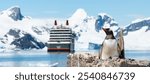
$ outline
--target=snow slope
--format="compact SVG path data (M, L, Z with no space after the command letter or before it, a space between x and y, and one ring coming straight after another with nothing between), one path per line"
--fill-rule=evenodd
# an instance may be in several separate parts
M103 40L104 40L106 35L105 36L105 32L100 29L110 27L113 31L115 36L117 36L117 34L120 28L117 22L109 15L105 13L99 13L97 17L98 18L96 18L92 16L88 16L86 12L82 9L82 11L79 11L77 10L78 13L75 12L74 14L78 14L79 15L74 15L72 16L70 20L72 20L78 23L74 23L74 25L73 29L76 33L77 34L76 47L77 50L84 49L88 49L90 45L90 43L98 44L102 44ZM132 23L124 27L124 32L125 48L127 50L150 50L150 39L148 39L150 35L150 18L145 18L145 19L133 21ZM85 15L80 18L76 18L74 16L79 16L81 15ZM73 17L74 17L74 19L72 19ZM80 8L79 10L81 10ZM92 48L92 45L91 46Z
M29 17L25 16L22 15L21 12L20 8L15 6L12 7L5 10L0 13L0 41L1 39L0 44L0 46L5 48L7 49L11 49L15 47L17 47L13 45L13 43L16 39L20 39L27 36L23 33L26 32L30 36L36 39L37 40L32 41L31 43L36 46L35 49L36 47L39 48L37 47L42 48L44 47L37 46L37 44L42 42L44 44L48 41L49 37L49 32L51 25L50 21L51 22L53 22L49 19L33 19ZM14 31L16 30L21 31L18 37L19 37L19 38L12 36L14 35L9 35L8 32L13 29ZM20 41L20 46L24 44L25 43ZM40 33L40 34L38 33L39 31ZM30 40L32 39L27 39ZM7 38L6 36L7 34ZM22 49L24 49L23 47ZM11 47L12 46L14 47Z
M30 17L22 15L21 10L18 6L14 6L12 7L7 9L1 12L0 13L0 47L1 49L5 48L7 49L11 49L16 47L16 45L20 45L23 44L22 40L24 40L27 38L32 37L32 39L29 39L31 44L32 45L37 46L35 47L40 48L40 46L38 46L38 43L42 43L45 44L49 39L49 33L50 29L53 25L53 23L54 19L34 19ZM77 9L74 14L70 17L68 18L70 25L70 26L76 34L76 41L75 46L76 50L85 49L91 48L93 44L102 44L103 40L104 40L106 35L105 36L105 32L100 29L109 27L114 31L114 35L116 36L118 32L119 28L119 24L115 21L113 17L105 13L100 13L96 16L98 17L93 16L89 16L87 12L83 9L79 8L81 9ZM127 25L124 29L125 47L126 50L131 50L131 49L135 50L146 49L150 50L150 40L148 39L150 35L150 18L147 18L145 19L133 21L131 24ZM20 31L20 33L18 33L18 37L9 34L9 32L12 28L15 32ZM58 20L58 24L60 25L65 23L65 20L59 19ZM17 44L17 41L22 43L18 44ZM27 36L25 35L28 34ZM15 42L14 44L12 43Z
M95 24L95 28L98 33L100 29L101 30L103 28L111 28L115 33L118 28L118 23L109 15L105 13L99 13L96 20Z
M131 50L131 49L134 50L150 50L150 38L149 40L150 32L150 18L146 18L141 20L136 20L132 22L132 23L125 27L124 31L125 45L126 49Z
M87 49L93 45L90 46L91 43L98 44L102 44L103 41L105 37L105 35L104 31L102 31L100 27L107 26L105 25L109 25L111 26L111 30L112 28L115 32L115 28L116 29L118 28L118 24L113 20L115 19L112 19L112 17L108 15L103 13L102 15L102 13L97 15L99 16L96 18L92 16L88 16L85 10L83 9L77 9L77 10L69 19L69 20L71 23L72 21L71 26L76 33L77 38L76 43L76 47L75 45L76 50L85 49Z

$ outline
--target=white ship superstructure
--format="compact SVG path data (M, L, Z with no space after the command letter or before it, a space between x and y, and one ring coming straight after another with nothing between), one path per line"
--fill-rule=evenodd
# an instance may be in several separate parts
M54 27L50 29L50 38L48 42L48 52L62 51L67 52L73 52L74 50L74 34L71 28L68 27L69 23L67 19L66 24L66 26L60 25L61 26L57 26L57 22L55 19Z

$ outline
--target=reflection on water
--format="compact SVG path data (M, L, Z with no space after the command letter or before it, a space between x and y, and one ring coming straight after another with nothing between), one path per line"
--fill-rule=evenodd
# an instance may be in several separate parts
M20 51L16 52L0 53L0 66L3 67L52 67L50 66L56 67L54 66L59 67L66 67L67 65L67 57L68 53L48 53L45 51ZM126 58L131 58L143 60L150 60L150 51L129 50L125 52ZM99 51L84 51L87 52L93 52L97 53Z

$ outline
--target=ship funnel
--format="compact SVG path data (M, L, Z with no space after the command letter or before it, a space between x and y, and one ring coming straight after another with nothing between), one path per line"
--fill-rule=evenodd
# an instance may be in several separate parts
M55 20L54 23L55 26L57 26L57 20Z
M67 19L66 21L66 25L68 26L69 25L69 21Z

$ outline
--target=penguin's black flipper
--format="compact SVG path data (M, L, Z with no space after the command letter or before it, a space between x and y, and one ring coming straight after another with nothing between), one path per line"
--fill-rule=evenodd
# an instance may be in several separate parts
M119 54L119 58L124 59L125 58L124 47L124 42L123 33L123 29L120 29L119 35L118 38L118 49L120 56Z
M99 51L99 58L100 60L102 56L103 44L104 42L103 42Z
M125 55L124 50L125 49L121 50L121 52L119 56L119 58L124 59L125 59Z

